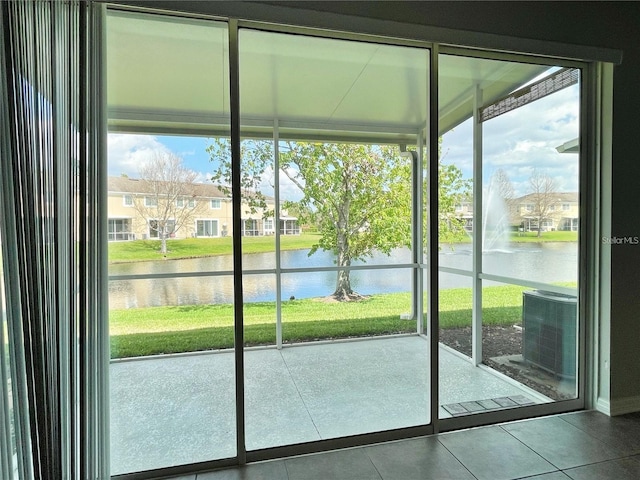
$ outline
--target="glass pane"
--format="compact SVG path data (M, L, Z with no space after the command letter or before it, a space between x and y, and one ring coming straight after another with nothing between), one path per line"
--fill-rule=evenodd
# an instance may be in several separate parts
M231 232L231 203L224 186L211 176L213 159L204 134L229 133L228 88L228 31L225 23L124 12L110 12L107 21L107 78L109 117L108 155L109 281L111 361L110 371L111 473L115 475L236 456L233 275ZM181 277L192 272L201 276Z
M577 148L567 152L563 145L572 140L576 145L579 134L580 98L579 71L570 70L575 73L574 83L483 123L483 220L482 224L483 260L483 272L544 283L565 282L576 282L578 269L579 165ZM546 70L541 76L551 77L557 83L562 80L562 70L554 67Z
M206 282L202 278L164 279L112 281L110 287L114 291L110 297L111 375L111 418L112 454L122 468L153 468L160 464L172 465L232 456L235 449L235 439L229 433L235 430L234 358L233 353L233 304L223 301L211 303L181 296L177 292L189 290L180 284L187 283L193 288ZM123 304L124 299L120 298L123 291L137 294L135 306ZM208 350L214 352L195 356L171 355ZM200 448L175 449L176 444L194 445ZM151 305L140 302L144 299L157 299ZM193 295L202 294L204 289L197 289Z
M244 239L244 253L252 242L264 245L263 263L249 259L259 271L275 271L274 287L276 328L276 343L284 347L279 351L247 351L247 378L257 382L247 389L247 402L265 388L278 393L259 419L247 412L247 448L257 449L428 423L428 342L417 333L423 293L413 291L416 266L412 251L414 212L413 176L424 153L428 52L418 49L312 37L241 30L239 38L243 186L248 203L260 199L244 228L257 233ZM356 269L384 265L385 269ZM394 415L378 414L393 408ZM265 206L274 212L265 216Z
M440 326L440 342L450 349L454 350L458 353L468 357L472 357L472 337L471 333L472 317L472 277L439 272L439 298L440 312L439 316ZM446 396L445 392L441 390L441 395Z
M473 179L483 203L468 192L457 198L454 189L447 195L440 191L441 218L457 218L464 221L465 232L477 244L452 241L453 248L441 245L441 267L464 270L472 274L469 287L481 285L474 273L484 275L481 288L474 292L482 307L469 313L470 329L479 338L449 339L448 343L461 343L475 371L466 383L464 395L444 408L443 416L467 415L576 397L577 333L577 308L579 193L580 71L576 69L447 55L440 58L440 126L443 130L441 164L457 170L453 176L444 177L445 184L455 184L456 179ZM562 366L548 367L537 355L560 362ZM475 118L465 118L461 112L472 112L475 105L480 105ZM445 307L446 293L441 284L441 310ZM448 380L441 361L440 382ZM467 95L453 95L456 89L466 89ZM453 213L441 210L454 204ZM481 362L491 370L477 369ZM443 309L440 316L445 320L448 313ZM538 285L537 289L521 284ZM539 300L545 306L534 306Z
M531 389L533 394L527 396L532 402L538 399L553 401L573 398L577 396L576 374L577 370L577 292L557 293L513 285L491 284L483 287L483 363Z
M470 271L472 267L473 198L472 192L473 184L473 170L472 166L473 154L472 143L468 137L472 121L468 120L461 125L441 135L439 171L439 208L440 212L439 233L439 266L455 268Z

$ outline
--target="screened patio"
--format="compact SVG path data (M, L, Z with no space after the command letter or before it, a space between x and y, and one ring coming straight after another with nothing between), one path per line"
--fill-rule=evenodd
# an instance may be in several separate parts
M423 336L409 335L289 346L280 350L273 348L254 348L245 350L247 447L253 450L403 428L429 422L429 372L426 366L428 343ZM111 440L112 474L117 474L231 457L235 454L235 402L232 351L220 351L178 355L168 355L113 362L111 366ZM472 366L468 360L446 347L440 347L440 418L505 408L550 402L549 398L487 368Z
M243 424L247 451L253 451L432 424L435 412L443 420L545 404L553 400L483 364L483 316L493 313L482 304L486 286L507 285L575 296L577 287L530 276L509 276L509 262L492 271L480 231L473 235L463 265L439 265L438 251L445 243L437 234L435 221L423 230L428 218L439 218L438 205L433 201L440 156L438 138L472 121L473 224L482 225L484 191L482 134L483 123L575 84L577 69L508 58L483 57L444 48L435 63L430 50L420 42L369 41L361 38L327 38L242 28L230 45L226 22L111 11L107 29L108 133L230 138L240 150L241 142L273 141L272 183L277 213L286 187L280 168L280 146L284 141L393 146L403 153L411 151L411 259L403 263L364 263L348 266L349 271L373 275L394 270L404 272L410 302L393 313L416 325L411 334L338 339L290 345L282 338L288 319L283 317L282 305L288 297L284 280L340 271L333 263L300 268L282 264L279 238L298 226L289 218L275 218L274 257L269 268L254 268L235 263L231 270L180 271L160 274L111 275L110 281L196 278L201 283L216 277L239 278L237 285L264 282L273 296L269 322L276 338L270 346L243 349L242 325L236 324L236 348L112 361L110 368L112 474L119 474L234 457L238 450L237 425ZM472 349L468 357L438 342L438 296L446 287L446 279L456 277L473 296L467 320ZM238 104L230 92L230 69L238 74ZM259 232L244 219L233 232ZM245 302L237 305L236 322L242 322ZM575 400L577 378L568 379ZM234 158L235 168L243 170L242 158ZM244 418L236 417L241 396ZM508 364L522 361L522 357L502 359Z

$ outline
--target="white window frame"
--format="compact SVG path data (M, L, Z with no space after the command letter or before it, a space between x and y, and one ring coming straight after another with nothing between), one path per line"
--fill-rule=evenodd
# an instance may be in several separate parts
M131 194L124 194L123 197L123 206L128 207L132 207L134 206L134 202L133 197Z
M158 230L152 228L151 225L152 222L158 222L158 219L152 218L147 220L148 239L160 239L160 236ZM166 238L168 239L172 238L171 235L176 233L177 229L176 228L176 223L175 219L169 219L168 222L173 222L173 228L168 237Z
M187 197L178 197L176 200L176 206L180 208L186 207L185 206L185 200L186 202L186 206L189 208L194 208L195 206L195 201L193 198Z
M147 207L157 207L158 205L157 198L156 198L152 196L145 196L144 199L144 205Z
M222 200L220 199L210 199L209 203L210 209L216 210L220 210L222 207ZM216 205L218 206L214 206L214 204Z
M196 219L194 233L196 237L201 238L217 238L221 236L220 223L219 219L210 219L207 218L203 219ZM200 235L198 226L199 222L204 222L211 223L215 222L216 228L215 227L216 233L215 235Z

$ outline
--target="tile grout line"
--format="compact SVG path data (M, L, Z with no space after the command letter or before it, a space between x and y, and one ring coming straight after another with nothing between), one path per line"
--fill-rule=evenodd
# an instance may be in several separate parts
M378 475L380 480L385 480L385 478L384 477L375 464L367 451L367 447L357 447L362 450L365 455L372 465L374 469Z
M569 425L577 429L581 432L603 444L608 448L616 452L620 450L620 449L610 444L604 440L587 430L586 430L580 426L574 424L565 419L563 415L559 415L555 418L559 418L565 422ZM637 453L629 453L623 456L617 457L615 458L625 458L639 454L640 454L640 449L633 451ZM594 462L597 463L602 463L600 462ZM576 468L575 466L571 468Z
M322 440L322 436L319 431L317 426L312 416L296 382L287 362L282 353L282 350L279 350L279 353L286 369L289 374L292 381L302 403L306 411L313 426L317 433L320 440Z
M290 480L290 475L287 464L287 460L288 459L284 458L282 460L285 470L287 480Z
M531 447L518 438L512 434L501 425L495 425L498 427L506 433L528 449L530 450L543 460L550 464L551 465L558 471L563 472L560 468Z
M447 448L445 444L441 442L439 436L441 435L437 433L435 437L439 445L441 445L445 450L451 454L453 458L461 464L465 470L467 470L472 477L477 480L478 480L478 477L474 475L468 467L454 454L451 450Z

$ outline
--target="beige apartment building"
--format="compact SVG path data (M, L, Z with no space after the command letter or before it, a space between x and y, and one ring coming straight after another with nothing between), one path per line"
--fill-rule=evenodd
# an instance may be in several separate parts
M209 238L232 236L232 201L219 186L212 184L196 183L182 189L183 195L173 193L169 195L151 191L149 183L137 179L124 177L108 177L108 241L126 241L159 238L163 233L169 238ZM275 221L273 216L265 218L265 212L260 209L250 209L248 205L243 207L242 228L242 236L275 235ZM279 221L281 235L298 235L301 231L296 217L289 217L286 211L281 210ZM267 210L273 211L275 203L273 198L266 196ZM167 219L167 228L159 228L159 219ZM168 211L172 213L161 213Z
M509 225L513 228L517 228L521 231L538 231L538 222L541 222L541 231L578 231L579 223L579 198L577 192L562 192L545 195L528 194L506 202L505 207ZM463 200L455 205L455 213L457 217L463 219L465 229L470 232L473 230L473 205L472 200Z
M539 221L541 231L578 231L579 223L579 197L577 192L563 192L543 195L539 194L529 194L518 198L513 201L516 208L516 215L519 220L521 228L525 231L537 231Z

